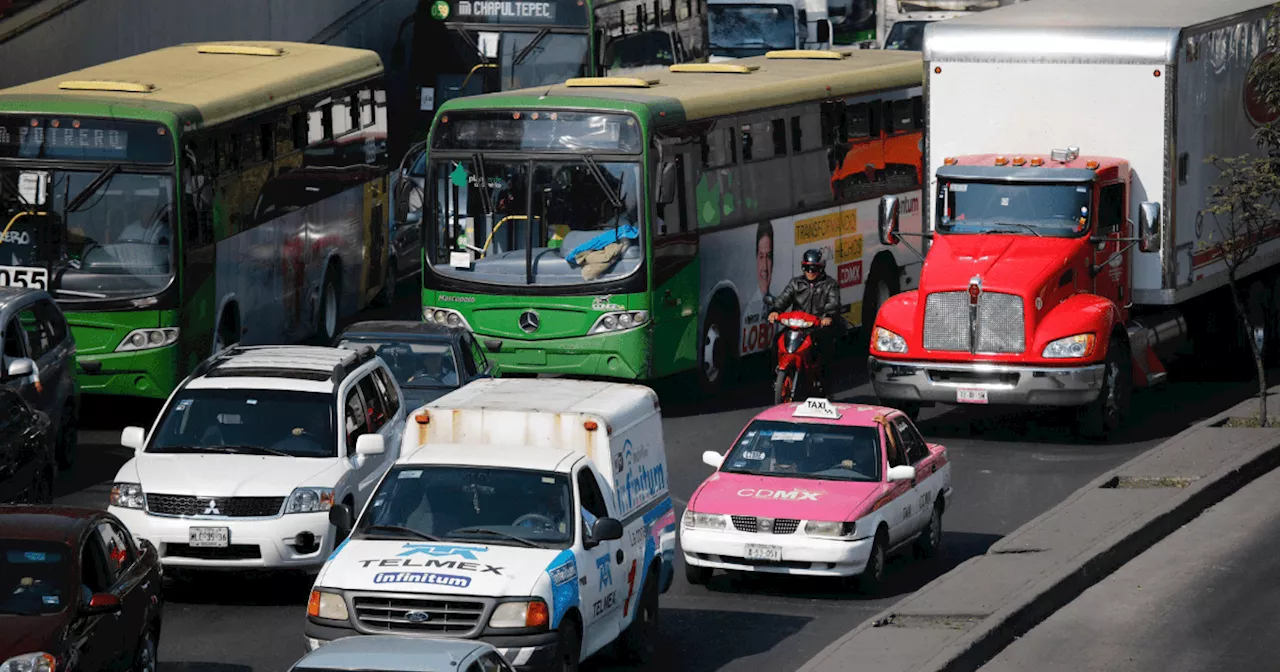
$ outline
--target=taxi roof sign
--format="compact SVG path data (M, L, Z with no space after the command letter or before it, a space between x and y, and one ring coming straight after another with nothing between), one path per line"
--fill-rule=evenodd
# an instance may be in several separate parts
M793 417L802 417L828 419L834 420L840 418L841 414L835 406L828 400L824 398L809 398L799 404L793 413Z

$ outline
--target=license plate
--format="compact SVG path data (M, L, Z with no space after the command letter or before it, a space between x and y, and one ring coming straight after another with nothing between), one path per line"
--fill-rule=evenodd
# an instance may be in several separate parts
M987 390L978 388L959 388L956 392L956 399L958 403L987 404L988 402Z
M31 288L48 290L48 269L35 267L0 266L0 286Z
M189 538L191 547L207 547L224 548L228 546L229 542L229 528L223 527L193 527L189 529Z
M759 560L777 562L781 561L781 546L776 546L756 545L748 544L745 548L745 558L752 560Z

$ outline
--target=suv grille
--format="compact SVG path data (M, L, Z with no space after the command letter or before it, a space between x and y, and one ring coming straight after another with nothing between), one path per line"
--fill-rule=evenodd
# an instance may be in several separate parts
M756 533L791 534L795 532L799 524L799 519L780 519L758 518L751 516L731 516L731 517L734 528L741 532Z
M285 497L242 497L214 498L179 495L153 494L148 493L145 497L147 510L154 514L174 516L247 517L267 517L279 515L285 501ZM210 508L211 500L216 505Z
M366 630L377 633L401 633L465 635L478 629L486 608L485 602L439 598L411 598L358 595L352 599L357 621ZM423 621L413 622L406 616L411 612L423 612L427 615Z
M931 293L926 300L923 338L924 348L931 350L992 353L1021 353L1025 348L1025 332L1022 297L1011 294L985 292L980 295L976 314L976 348L971 340L969 296L965 291Z

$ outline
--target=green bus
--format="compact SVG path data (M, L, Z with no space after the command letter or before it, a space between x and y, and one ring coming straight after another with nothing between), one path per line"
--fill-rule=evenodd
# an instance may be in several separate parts
M219 43L177 45L0 91L0 284L46 288L66 311L77 345L78 377L83 393L164 399L198 362L232 343L332 342L340 319L384 295L388 231L385 87L381 61L375 52L321 45L274 42Z
M853 324L871 324L879 304L914 280L921 261L879 244L875 231L879 196L899 194L903 230L920 230L920 158L923 147L922 64L919 52L865 51L784 51L718 63L680 64L621 77L571 79L558 85L451 100L438 113L429 138L422 303L424 320L468 327L507 374L549 373L644 381L694 369L702 386L714 391L741 357L763 351L773 344L763 299L780 293L808 248L825 248L829 274L839 279L845 316Z

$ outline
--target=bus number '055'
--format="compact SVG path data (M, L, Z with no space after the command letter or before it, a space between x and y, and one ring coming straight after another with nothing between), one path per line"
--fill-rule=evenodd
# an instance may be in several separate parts
M31 288L48 290L48 270L43 268L0 266L0 286Z

